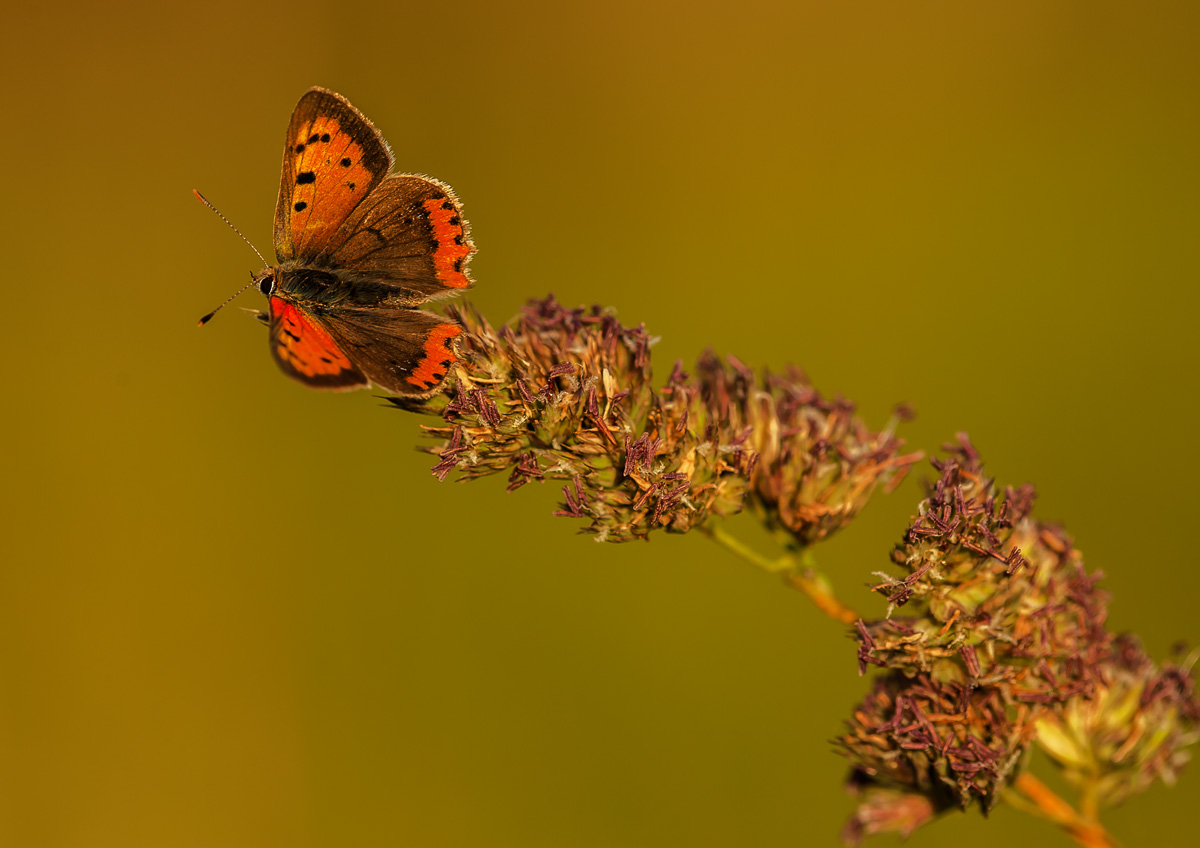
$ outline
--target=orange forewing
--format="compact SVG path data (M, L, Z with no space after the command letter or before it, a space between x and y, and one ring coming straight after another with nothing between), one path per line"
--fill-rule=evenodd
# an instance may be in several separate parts
M279 260L302 258L326 251L339 238L339 229L354 210L391 169L393 161L387 146L374 126L345 99L333 92L314 88L301 99L294 111L287 133L275 222L275 247Z
M339 347L325 329L294 305L275 296L270 301L270 342L272 354L279 365L286 373L316 388L354 388L368 384L366 378Z

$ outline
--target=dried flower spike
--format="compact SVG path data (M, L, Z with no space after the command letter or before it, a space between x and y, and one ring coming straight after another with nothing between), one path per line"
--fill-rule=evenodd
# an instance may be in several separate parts
M433 472L442 480L454 469L465 479L506 472L510 491L536 480L563 480L564 500L555 516L588 520L584 530L603 542L645 538L653 528L685 533L714 515L738 513L748 501L802 545L817 541L851 521L878 485L898 482L916 458L897 454L902 443L889 432L873 433L854 417L849 403L824 401L799 373L757 376L735 359L722 364L712 353L701 358L698 379L692 379L678 362L662 387L652 386L650 337L643 327L626 328L601 307L567 309L551 298L531 302L513 323L496 331L474 310L452 308L451 313L465 328L460 348L462 363L443 393L418 406L441 415L447 424L424 429L441 442ZM395 400L397 405L412 409L412 402Z
M946 460L933 462L940 473L892 558L908 572L873 587L890 600L888 618L856 623L860 674L873 665L887 670L849 721L849 730L837 742L853 763L851 783L864 797L845 835L850 843L873 831L910 832L914 817L882 814L880 809L913 811L918 797L934 812L978 801L986 813L1020 772L1030 748L1039 743L1083 792L1090 813L1145 789L1157 777L1171 783L1187 760L1186 746L1195 742L1199 708L1190 676L1176 667L1159 672L1131 636L1114 636L1105 628L1107 595L1097 588L1099 573L1088 574L1068 535L1032 518L1033 487L999 489L984 476L979 456L963 435ZM1091 819L1065 823L1082 834Z

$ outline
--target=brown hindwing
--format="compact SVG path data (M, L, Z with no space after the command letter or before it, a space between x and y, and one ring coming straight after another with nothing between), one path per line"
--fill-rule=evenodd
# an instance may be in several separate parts
M405 308L378 307L336 310L323 317L325 324L338 346L372 383L394 393L411 397L427 397L437 390L458 358L454 350L454 340L462 331L461 326L433 313Z

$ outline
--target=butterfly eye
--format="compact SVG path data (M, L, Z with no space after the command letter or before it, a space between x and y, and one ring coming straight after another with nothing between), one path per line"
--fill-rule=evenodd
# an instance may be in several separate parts
M261 277L257 281L257 285L261 293L265 296L270 297L275 288L275 278L273 274L268 271Z

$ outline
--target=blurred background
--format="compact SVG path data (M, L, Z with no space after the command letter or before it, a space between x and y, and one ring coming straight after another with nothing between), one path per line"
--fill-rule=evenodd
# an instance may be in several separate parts
M601 547L551 515L558 487L436 483L415 416L386 409L370 394L317 394L284 377L269 358L263 327L231 308L201 332L194 323L258 270L257 258L189 192L200 189L267 253L285 128L295 101L314 83L345 93L389 138L401 170L432 174L458 190L479 246L471 299L496 324L550 290L567 304L601 302L658 336L657 374L711 346L760 367L799 362L823 392L851 397L874 428L903 400L921 416L900 430L912 447L929 450L967 430L1000 482L1037 484L1041 518L1064 522L1113 595L1112 626L1137 631L1160 661L1177 639L1197 643L1197 305L1200 216L1200 7L1181 3L827 4L806 2L560 3L207 2L194 8L69 2L10 11L5 38L5 255L3 561L0 571L0 844L18 846L833 846L853 803L841 790L844 765L827 744L865 690L845 635L793 592L696 535ZM920 496L915 477L816 553L846 601L873 615L884 607L862 587L887 560ZM1106 822L1129 845L1183 845L1200 802L1200 773L1116 809ZM1049 825L1002 807L989 819L955 814L915 836L914 846L1068 845ZM747 515L730 528L770 551Z

